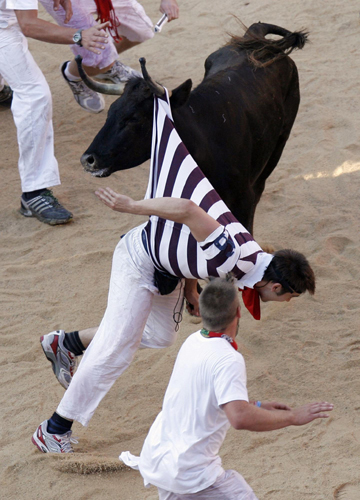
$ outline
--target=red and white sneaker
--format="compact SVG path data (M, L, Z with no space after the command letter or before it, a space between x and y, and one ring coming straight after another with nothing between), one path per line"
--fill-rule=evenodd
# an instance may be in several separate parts
M76 358L74 354L66 349L63 344L65 336L64 330L57 331L54 331L40 338L40 342L46 357L52 364L53 371L60 384L66 389L68 388L74 374L76 366Z
M61 435L51 434L47 432L47 427L48 421L46 420L42 422L34 433L32 437L32 442L41 452L46 453L73 453L71 443L77 444L78 442L75 438L71 438L72 432L71 430L66 433Z

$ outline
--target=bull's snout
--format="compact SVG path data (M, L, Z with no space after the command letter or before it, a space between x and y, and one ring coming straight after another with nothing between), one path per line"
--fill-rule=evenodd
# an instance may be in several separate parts
M80 160L85 170L95 177L108 177L112 171L110 167L106 166L101 166L100 162L95 154L90 154L84 153Z
M86 153L82 155L80 160L82 165L85 169L86 170L91 172L95 170L96 170L97 164L96 157L92 154L86 154Z

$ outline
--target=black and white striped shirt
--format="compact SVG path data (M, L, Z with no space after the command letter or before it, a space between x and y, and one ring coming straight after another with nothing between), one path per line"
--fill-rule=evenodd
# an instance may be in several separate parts
M241 289L245 286L251 287L261 279L273 256L265 253L245 228L235 218L190 155L174 127L167 91L162 99L155 96L150 175L145 198L169 197L190 199L203 209L222 225L199 244L191 234L187 226L157 217L151 216L145 229L147 235L149 254L156 268L178 277L195 278L222 277L231 271L239 281L238 285Z

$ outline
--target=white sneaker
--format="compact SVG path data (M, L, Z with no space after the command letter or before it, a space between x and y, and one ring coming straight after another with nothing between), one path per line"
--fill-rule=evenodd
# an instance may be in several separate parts
M42 422L34 433L32 437L32 442L41 452L46 453L73 453L71 443L77 444L79 442L75 439L71 438L72 432L71 430L64 434L60 435L55 434L51 434L47 432L47 427L48 421L46 420Z
M96 75L96 78L102 80L109 80L116 84L121 83L125 83L132 78L137 77L142 77L142 75L139 71L135 70L129 66L125 65L118 60L116 60L110 70L104 73Z
M66 349L63 343L65 336L64 330L59 330L40 337L40 342L45 355L52 364L53 371L60 384L66 389L68 388L74 374L76 366L76 358L74 354Z
M102 95L94 91L87 87L83 81L71 81L66 77L65 73L65 69L69 61L65 61L61 67L61 72L65 80L69 86L73 93L75 99L80 106L84 109L89 112L95 113L99 113L104 110L105 106L105 101Z

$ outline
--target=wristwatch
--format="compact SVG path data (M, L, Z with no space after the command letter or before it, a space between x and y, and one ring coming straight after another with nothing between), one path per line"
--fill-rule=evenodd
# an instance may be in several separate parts
M82 47L82 29L79 29L73 36L73 42L81 47Z

